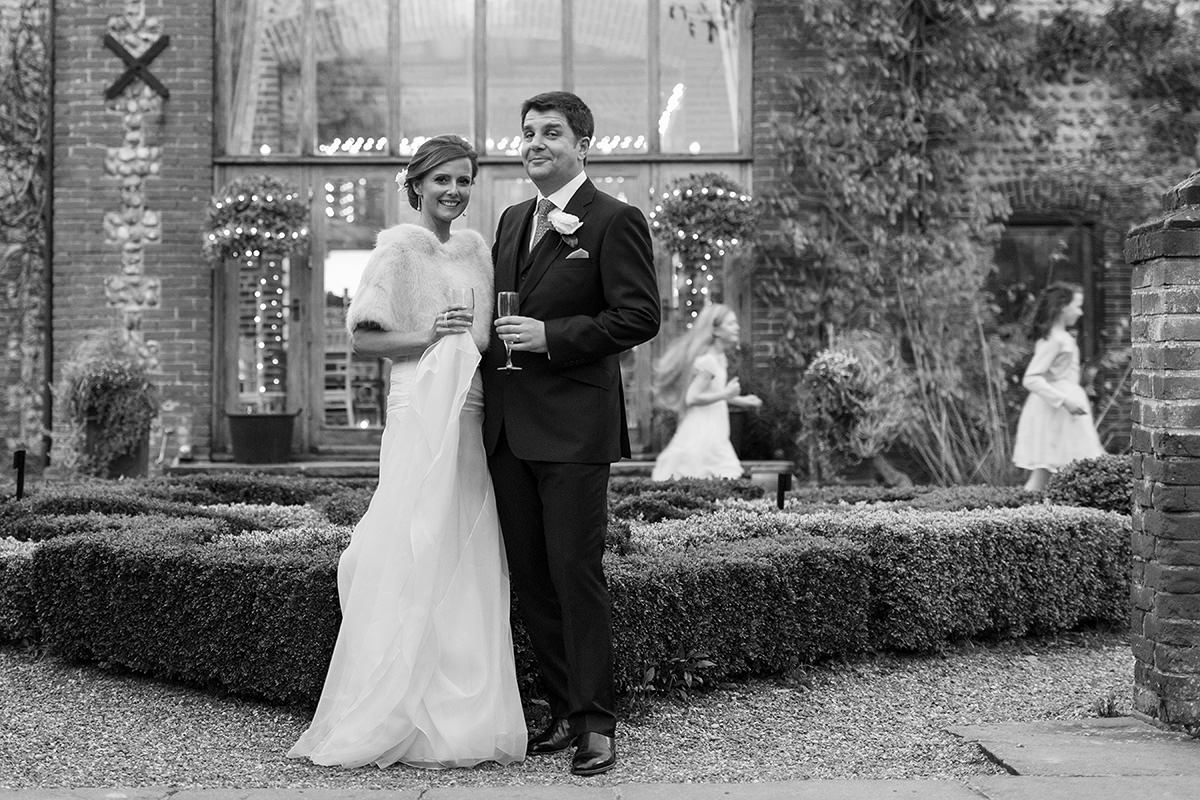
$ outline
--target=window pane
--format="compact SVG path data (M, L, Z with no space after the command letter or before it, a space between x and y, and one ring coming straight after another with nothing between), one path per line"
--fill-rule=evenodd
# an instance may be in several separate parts
M323 366L322 421L328 427L378 428L384 424L385 392L384 362L380 359L355 356L351 351L349 337L345 329L345 309L357 287L379 231L385 227L387 198L396 187L388 177L362 177L342 175L327 177L319 187L324 195L324 235L318 238L324 244L324 252L314 253L323 270L324 302L322 325Z
M576 92L592 109L596 123L595 139L591 151L600 154L642 152L647 151L648 41L647 9L644 0L611 0L605 3L576 3L574 22L574 72Z
M561 5L559 0L510 0L487 5L487 137L486 148L488 152L516 154L520 141L520 106L523 101L534 94L561 88L562 84L562 36Z
M301 15L301 0L279 0L273 3L225 3L221 20L224 34L221 43L221 56L229 66L231 96L224 99L228 106L227 152L235 155L297 153L299 146L300 68L302 32ZM252 9L258 11L253 19L247 16Z
M387 153L388 81L388 4L377 0L325 0L317 5L315 14L317 87L317 136L319 153L343 155Z
M291 263L289 258L265 255L240 260L238 295L239 308L238 331L238 411L284 413L288 411L287 393L288 345L291 335L289 308L291 303Z
M402 127L398 150L401 155L410 155L425 137L447 133L456 133L473 141L474 0L407 0L401 6L400 70Z
M658 123L663 153L694 153L733 152L738 151L740 42L748 33L745 29L745 10L738 6L731 9L727 3L706 4L699 10L684 10L678 4L663 2L660 18L661 88ZM712 8L711 14L702 10Z

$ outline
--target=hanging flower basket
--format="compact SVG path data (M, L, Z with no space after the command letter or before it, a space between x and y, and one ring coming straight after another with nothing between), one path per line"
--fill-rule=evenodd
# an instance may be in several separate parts
M307 245L309 207L299 190L292 185L267 175L254 175L236 179L229 183L210 202L203 242L203 251L208 261L217 262L230 258L260 257L267 254L285 256Z
M727 253L748 243L756 229L760 213L757 204L735 181L719 173L690 174L670 184L658 198L649 216L652 232L667 249L675 255L675 293L690 316L694 316L718 289L719 265Z

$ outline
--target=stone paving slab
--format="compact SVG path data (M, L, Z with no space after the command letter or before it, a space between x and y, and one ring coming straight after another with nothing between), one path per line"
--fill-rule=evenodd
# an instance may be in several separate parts
M1182 734L1161 730L1136 718L1117 718L947 727L950 733L977 743L986 754L1013 774L1025 776L1098 776L1185 775L1200 777L1200 741ZM1192 796L1200 797L1199 789Z
M560 784L553 785L533 785L450 787L441 787L431 788L421 795L421 800L616 800L621 796L616 793L616 786L599 786Z
M1195 800L1200 794L1200 787L1195 776L1060 777L1030 777L997 775L969 779L968 784L989 800L1126 800Z
M625 784L617 787L619 800L980 800L979 795L959 781L914 779L910 780L809 780L772 783L704 784Z

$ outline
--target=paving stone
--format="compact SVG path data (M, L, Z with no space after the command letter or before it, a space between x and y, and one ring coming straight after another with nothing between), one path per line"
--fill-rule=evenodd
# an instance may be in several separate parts
M1061 777L1028 777L999 775L968 779L968 785L990 800L1116 800L1120 798L1144 798L1148 800L1195 800L1200 793L1195 776Z
M1200 742L1185 735L1164 731L1132 718L1118 718L951 727L947 729L950 733L977 743L986 754L1014 774L1025 776L1099 776L1188 775L1200 778Z
M695 784L626 784L619 787L621 800L979 800L978 795L960 782L947 780L805 780L780 783Z

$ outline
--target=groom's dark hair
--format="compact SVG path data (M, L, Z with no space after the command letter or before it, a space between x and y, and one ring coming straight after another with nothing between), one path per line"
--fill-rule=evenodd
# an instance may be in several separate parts
M562 113L576 137L592 139L594 132L594 119L590 109L583 100L573 93L562 91L552 91L536 95L524 101L521 108L520 118L522 125L527 114L531 109L539 112L556 111Z

